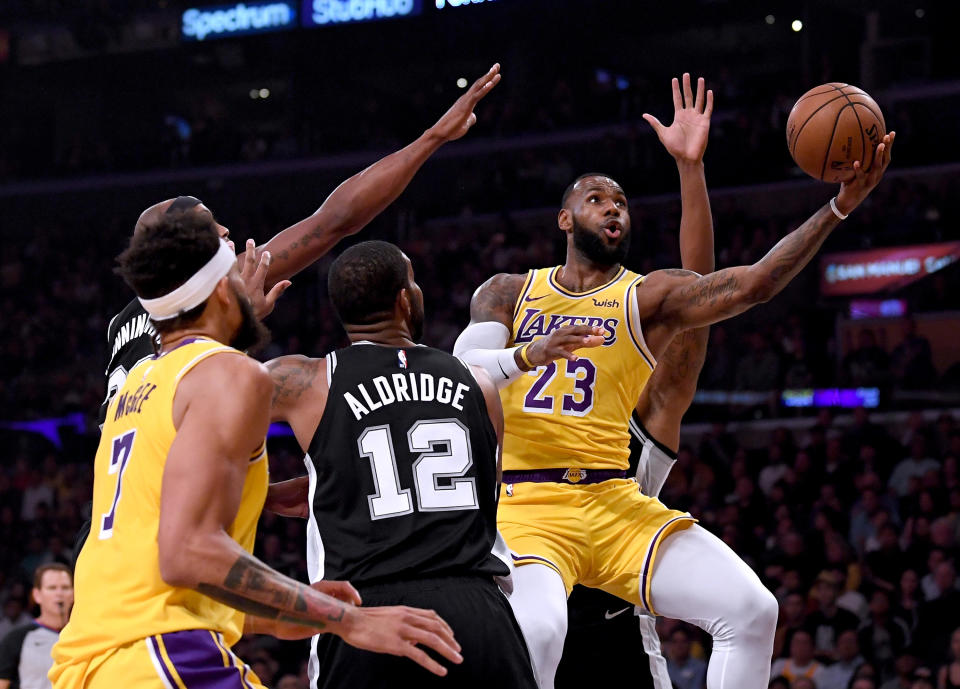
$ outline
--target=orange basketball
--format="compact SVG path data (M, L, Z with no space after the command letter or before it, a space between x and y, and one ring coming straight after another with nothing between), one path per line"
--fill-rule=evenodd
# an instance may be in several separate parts
M787 143L791 156L802 170L816 179L833 183L850 180L853 175L853 162L860 160L863 171L869 171L873 165L875 150L886 133L884 118L878 105L866 92L852 85L834 82L817 86L803 95L792 108L787 123Z

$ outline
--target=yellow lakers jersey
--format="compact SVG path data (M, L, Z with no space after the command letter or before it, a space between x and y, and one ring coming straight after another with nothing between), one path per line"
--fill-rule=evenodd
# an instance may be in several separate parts
M242 352L209 339L197 338L136 366L110 404L95 460L91 531L78 558L75 574L75 603L70 620L52 651L56 665L82 661L148 636L182 630L208 629L222 634L227 644L233 644L242 634L243 614L196 591L169 586L160 576L157 540L162 479L167 455L176 433L172 413L174 396L180 379L198 363L209 356L226 353L243 356ZM265 443L251 458L238 514L228 532L247 552L253 549L257 524L269 485Z
M505 420L503 451L503 470L533 470L547 468L625 469L629 466L629 418L656 363L643 340L636 303L635 289L643 277L623 268L606 284L584 293L571 292L558 283L556 277L560 267L531 270L515 307L510 345L529 343L565 326L574 325L600 326L604 331L605 342L600 347L576 351L578 361L558 360L529 372L501 391Z

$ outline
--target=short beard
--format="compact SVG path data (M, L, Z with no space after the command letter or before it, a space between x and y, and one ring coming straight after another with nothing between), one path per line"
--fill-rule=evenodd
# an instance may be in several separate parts
M618 244L609 246L604 243L602 236L587 230L573 218L573 245L583 256L596 265L605 266L611 266L622 263L629 251L631 235L628 231Z
M229 344L233 348L249 353L256 353L260 351L270 342L271 334L268 328L257 319L250 301L242 294L235 290L241 313L241 323L236 333Z

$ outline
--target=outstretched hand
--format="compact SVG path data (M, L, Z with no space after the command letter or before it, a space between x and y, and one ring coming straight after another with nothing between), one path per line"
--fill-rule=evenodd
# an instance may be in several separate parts
M445 141L451 141L461 138L477 122L477 116L473 111L475 107L496 85L501 79L499 62L492 66L488 72L475 82L431 128L431 131Z
M837 208L845 215L849 213L861 203L879 183L891 160L893 143L896 133L892 131L885 135L882 141L877 147L874 153L873 163L869 172L864 172L860 160L853 163L854 175L852 179L842 183L840 191L837 195L836 200Z
M249 298L255 314L259 320L271 313L277 301L282 294L292 283L288 280L282 280L272 287L269 291L265 293L265 281L271 260L271 254L267 251L262 252L258 261L256 255L256 242L252 239L248 239L246 243L246 250L242 260L240 276L244 286L244 291Z
M574 351L583 348L592 348L602 346L604 342L604 329L594 326L577 325L561 327L544 337L535 340L526 350L527 359L535 366L542 366L561 358L576 362L578 358Z
M654 129L661 142L670 154L678 162L701 162L707 145L711 116L713 108L713 91L704 89L704 78L698 78L696 97L693 95L689 73L684 73L682 78L683 84L683 91L682 95L679 81L675 77L672 81L673 100L675 112L672 124L667 128L654 116L644 112L643 117Z

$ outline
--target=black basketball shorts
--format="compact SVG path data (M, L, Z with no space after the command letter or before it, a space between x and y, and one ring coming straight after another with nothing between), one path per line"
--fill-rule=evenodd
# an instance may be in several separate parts
M490 577L437 577L368 585L355 585L362 597L364 606L402 605L435 610L452 628L456 639L462 648L463 664L455 665L430 650L426 651L449 670L446 677L437 677L408 658L370 652L352 647L333 634L319 636L316 657L311 659L311 680L317 675L317 686L323 689L380 689L390 686L453 689L509 689L533 689L537 687L525 642L506 598Z

